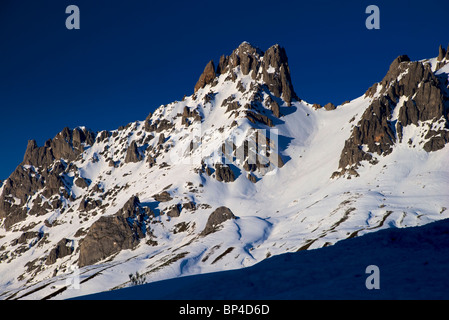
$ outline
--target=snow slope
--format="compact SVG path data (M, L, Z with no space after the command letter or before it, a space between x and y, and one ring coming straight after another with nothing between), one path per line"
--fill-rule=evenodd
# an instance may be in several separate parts
M113 300L118 299L147 300L151 299L162 300L219 300L245 300L260 299L264 300L331 299L445 299L449 299L449 276L446 269L449 264L449 219L422 226L402 229L389 229L352 239L342 241L333 246L312 250L283 254L267 259L251 267L238 270L219 272L173 279L80 297L78 299L94 300L99 299ZM379 269L379 289L367 289L365 282L372 275L372 271L366 271L367 267L375 264Z

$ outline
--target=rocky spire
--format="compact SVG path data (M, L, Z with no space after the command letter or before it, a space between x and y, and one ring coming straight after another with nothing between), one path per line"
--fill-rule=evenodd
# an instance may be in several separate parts
M439 49L439 54L437 60L437 61L441 61L445 58L446 54L446 51L440 44Z
M252 79L257 80L261 80L276 97L281 98L290 106L293 99L300 100L293 89L287 55L285 49L277 44L272 46L265 52L247 42L243 42L238 48L234 50L230 56L221 56L217 69L217 74L224 74L239 66L243 75L251 75Z
M271 92L277 97L282 98L290 106L292 99L299 100L294 90L292 85L288 60L285 49L277 44L267 50L264 55L262 66L263 81L266 83Z
M213 61L209 61L199 79L194 88L194 92L198 92L197 91L213 81L216 75L215 72L215 67Z

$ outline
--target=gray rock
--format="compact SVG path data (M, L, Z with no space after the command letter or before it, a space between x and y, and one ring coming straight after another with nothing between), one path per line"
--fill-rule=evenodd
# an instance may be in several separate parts
M83 198L78 208L78 210L82 212L87 212L96 209L102 205L102 201L100 199L96 200L86 197L84 198Z
M172 217L170 218L178 217L180 216L181 210L180 205L176 204L177 205L172 205L167 211L167 216Z
M68 239L64 238L62 238L50 252L48 256L47 257L45 264L47 265L51 265L55 263L58 259L70 255L74 252L74 248L72 246L68 246L69 243L70 245L72 241Z
M281 116L280 111L280 107L278 103L273 99L269 96L266 101L267 104L270 109L273 113L273 115L277 118L279 118Z
M235 178L234 174L231 168L227 165L219 164L217 163L215 166L215 177L217 181L224 182L232 182L236 179Z
M196 206L195 202L191 201L186 203L185 202L182 206L182 209L193 211L196 210Z
M290 73L287 56L284 48L283 48L278 45L274 45L267 50L263 56L262 69L263 80L268 87L268 88L276 97L281 98L290 106L293 99L299 100L293 88Z
M121 250L132 249L136 247L141 239L145 236L144 232L145 228L145 219L151 211L141 207L139 198L133 195L125 204L125 205L112 216L102 216L90 227L86 235L80 242L80 254L78 263L80 267L93 264L121 251Z
M249 172L247 176L248 180L249 180L253 183L256 183L257 181L257 177L250 173Z
M116 214L117 215L123 216L124 218L128 218L135 217L139 215L144 214L140 206L140 201L138 197L136 196L132 196Z
M141 161L143 157L142 156L139 152L136 141L132 141L127 150L126 156L125 159L125 163L131 163L129 162L136 163Z
M238 48L234 50L230 56L221 56L217 69L217 74L223 74L230 71L229 79L235 81L235 76L232 71L235 67L240 66L241 71L245 75L251 74L251 76L254 80L258 79L262 79L269 89L276 97L281 98L290 106L293 99L300 101L293 88L289 69L287 56L284 49L278 45L271 46L265 53L259 49L244 41ZM245 93L245 88L240 87L239 90Z
M84 188L88 188L89 187L89 183L84 178L80 177L76 179L74 183L77 186L84 189Z
M169 201L173 199L171 196L167 191L164 191L158 194L153 195L153 197L156 201L161 202L165 202Z
M221 206L214 211L212 212L207 221L206 225L204 229L201 233L200 235L205 236L212 233L217 231L219 226L224 222L231 219L235 219L236 218L232 211L228 208L224 206Z
M257 112L250 110L245 110L245 114L247 119L253 123L259 123L272 127L274 126L272 120L267 116Z
M80 254L78 263L80 267L91 265L125 249L133 249L139 242L139 238L137 234L128 224L127 220L122 216L102 216L100 219L93 223L84 239L81 240L80 245Z
M423 149L427 152L432 152L437 151L445 147L445 146L449 141L449 131L447 130L439 130L437 131L433 130L429 130L429 131L425 137L426 139L430 139L423 145Z
M446 54L446 51L440 44L439 49L439 53L437 59L437 61L441 61L445 58Z

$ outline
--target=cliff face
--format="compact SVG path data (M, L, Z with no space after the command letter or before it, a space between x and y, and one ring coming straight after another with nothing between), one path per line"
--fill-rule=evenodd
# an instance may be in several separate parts
M30 140L26 149L23 161L6 181L3 191L0 197L0 219L5 217L4 226L7 230L14 224L25 219L28 213L32 215L39 215L46 212L41 205L40 198L36 198L32 201L35 205L30 211L29 207L24 207L38 192L42 192L43 197L50 198L55 197L51 204L46 204L54 209L60 209L62 204L61 200L58 196L68 199L72 197L70 190L70 184L63 173L75 169L72 163L79 159L85 148L90 146L94 143L96 134L86 129L82 129L78 128L73 130L66 128L53 139L46 141L44 146L38 147L36 141Z
M391 153L396 142L402 142L404 128L411 125L418 126L426 122L428 129L425 136L426 141L421 147L428 152L436 151L442 148L449 140L448 104L449 98L447 87L447 77L439 77L433 72L429 63L421 62L411 62L408 56L400 56L393 61L383 80L369 88L365 95L371 99L371 103L364 113L360 121L354 128L350 137L346 142L341 154L339 165L340 171L335 173L336 177L347 172L354 174L361 161L365 160L375 164L377 160L376 156L385 156Z

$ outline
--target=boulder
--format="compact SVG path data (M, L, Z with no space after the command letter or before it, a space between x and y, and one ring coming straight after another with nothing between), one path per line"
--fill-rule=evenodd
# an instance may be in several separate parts
M207 221L206 225L204 229L201 233L200 235L205 236L212 233L217 231L219 226L224 222L231 219L235 219L236 218L232 211L228 208L224 206L221 206L214 211L212 212Z
M167 210L167 216L172 217L170 218L178 217L180 216L181 210L180 205L177 204L172 206Z
M153 195L153 197L156 201L161 202L165 202L169 201L173 199L171 196L167 191L164 191L158 194Z
M80 177L76 179L74 183L77 186L84 189L84 188L88 188L89 187L89 183L84 178Z

